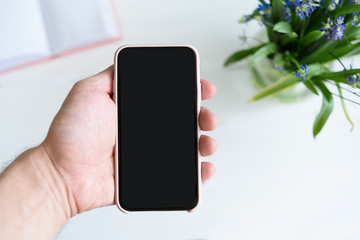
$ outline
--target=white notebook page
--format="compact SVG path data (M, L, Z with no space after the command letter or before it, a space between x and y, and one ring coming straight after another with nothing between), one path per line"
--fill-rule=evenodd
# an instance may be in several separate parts
M9 67L48 56L51 54L49 46L40 3L36 0L4 0L0 2L0 71Z
M69 50L90 44L117 37L119 35L112 7L109 0L44 0L40 0L42 6L51 48L54 54L60 53Z

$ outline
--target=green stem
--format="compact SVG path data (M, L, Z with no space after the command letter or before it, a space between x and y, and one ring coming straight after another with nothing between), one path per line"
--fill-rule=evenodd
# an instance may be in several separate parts
M330 52L329 54L333 57L343 66L344 70L347 70L345 66L342 62L337 56Z
M297 67L299 70L301 68L300 63L288 52L286 52L287 57L289 57L289 58Z
M351 43L345 34L344 37L347 42L350 48L352 45Z
M302 41L304 37L305 31L309 23L309 20L310 18L305 21L307 22L304 22L300 25L302 25L301 27L301 31L298 43L298 52L300 52L301 46Z
M351 119L347 110L343 96L342 90L339 83L336 83L337 88L340 96L342 107L345 115L347 119L351 125L352 126L351 131L353 130L354 126L354 124Z

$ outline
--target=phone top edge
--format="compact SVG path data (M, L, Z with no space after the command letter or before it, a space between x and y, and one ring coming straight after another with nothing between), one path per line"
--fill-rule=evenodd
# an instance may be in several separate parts
M152 47L186 47L190 49L195 53L197 61L199 60L199 55L197 49L193 46L189 44L127 44L120 46L117 50L115 54L115 62L116 60L118 55L121 50L128 48L135 48Z

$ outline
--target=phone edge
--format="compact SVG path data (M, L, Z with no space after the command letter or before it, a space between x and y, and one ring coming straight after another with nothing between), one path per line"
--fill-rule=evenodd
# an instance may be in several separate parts
M113 87L114 99L116 107L116 117L115 121L116 129L115 157L114 162L115 160L115 203L119 210L125 213L129 213L130 212L121 207L119 199L119 178L118 174L119 170L118 161L118 105L117 107L118 99L117 89L118 84L117 80L118 64L118 55L120 52L122 50L129 47L187 47L191 49L195 53L196 63L196 74L197 104L197 152L198 184L198 200L195 206L191 209L186 211L190 213L196 210L199 206L201 199L202 178L201 175L201 159L199 148L200 133L199 119L201 99L201 93L200 70L200 61L198 52L196 48L191 45L187 44L133 44L127 44L119 47L115 53L114 60L114 72Z
M130 212L121 207L119 199L119 174L118 157L118 92L117 94L118 84L117 80L118 78L118 55L120 51L128 46L129 45L124 45L120 47L119 47L116 52L114 58L114 70L113 89L114 97L116 110L115 127L116 134L115 151L115 157L114 162L115 160L115 203L119 210L123 212L124 213L128 213Z

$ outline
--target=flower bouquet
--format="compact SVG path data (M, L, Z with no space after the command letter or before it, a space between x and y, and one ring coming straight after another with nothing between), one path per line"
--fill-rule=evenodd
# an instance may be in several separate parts
M256 21L261 25L265 27L268 39L265 43L259 42L256 46L236 52L227 59L224 65L229 65L249 57L249 63L253 64L267 58L271 61L273 68L285 74L274 82L264 88L248 101L255 101L289 88L297 84L302 84L313 93L317 95L321 94L323 99L321 109L315 120L313 127L313 134L315 138L322 129L332 112L334 107L333 96L339 96L345 115L353 127L353 124L346 109L345 100L353 101L343 96L343 91L347 91L359 97L360 95L356 90L360 88L360 69L354 69L350 66L346 67L341 60L341 58L354 56L360 53L360 29L358 25L358 14L360 10L360 0L324 0L320 1L314 0L270 0L270 2L260 0L258 7L252 14L243 16L239 22L246 25L249 21ZM344 70L335 72L329 68L329 63L337 60L342 66ZM336 92L331 92L328 87L328 83L336 86Z

